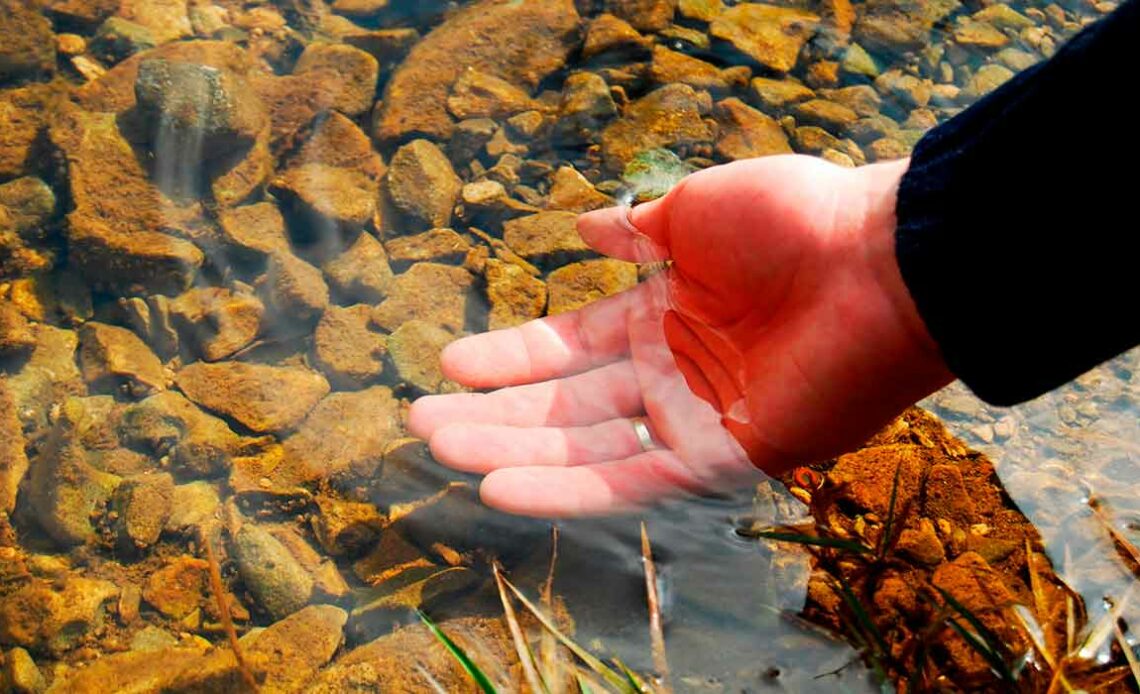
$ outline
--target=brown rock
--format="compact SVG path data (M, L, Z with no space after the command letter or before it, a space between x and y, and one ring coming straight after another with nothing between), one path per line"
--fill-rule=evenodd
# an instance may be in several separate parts
M170 517L174 490L173 478L167 473L149 474L125 480L119 485L111 499L111 508L117 516L114 523L119 548L129 553L152 546L157 542Z
M433 263L422 262L414 265L406 272L397 276L386 300L373 311L373 320L386 330L393 331L408 320L419 319L445 328L454 333L460 332L464 326L469 295L473 284L473 278L465 269Z
M131 331L120 327L90 321L80 329L80 342L79 361L86 381L91 387L112 390L124 388L135 397L141 397L165 389L165 376L162 364L150 349Z
M514 264L495 259L488 259L485 270L486 289L490 310L487 329L494 330L516 326L542 316L545 310L547 301L547 289L543 282L527 273L524 269Z
M276 205L271 202L262 202L221 211L218 219L221 232L221 241L241 260L255 260L262 259L277 252L289 250L289 242L286 234L285 221Z
M117 14L148 29L160 45L191 36L194 32L189 17L186 0L122 0Z
M281 316L297 322L311 323L316 321L328 305L329 301L328 288L319 270L290 253L278 252L270 257L265 278L264 290L267 297L267 303Z
M460 235L453 230L446 229L435 229L415 235L397 237L386 242L385 247L391 264L398 271L406 268L417 262L426 261L448 264L459 264L471 249L470 244Z
M280 366L235 362L208 363L196 362L180 369L175 382L190 400L208 409L234 419L255 432L266 433L286 431L296 427L323 396L329 392L329 383L320 375L303 367ZM288 393L290 397L282 397L282 393Z
M35 347L35 338L27 320L12 303L5 301L0 301L0 358L7 359L27 357Z
M774 79L757 77L751 81L751 93L755 103L767 109L776 110L783 109L790 105L811 99L815 95L812 90L798 82L787 79Z
M719 68L702 60L656 45L653 50L649 74L651 79L658 84L681 83L686 84L698 90L706 90L714 93L726 91L731 87Z
M866 48L898 53L920 49L929 44L931 31L934 25L955 10L959 5L958 0L933 0L929 2L911 2L907 0L869 0L864 6L854 29L854 37Z
M716 153L725 159L734 160L793 152L785 132L776 120L749 106L739 99L734 97L719 102L714 109L714 115L719 126L718 136L715 148Z
M876 140L869 144L866 151L871 161L882 161L900 159L910 156L911 148L901 141L891 137L885 137Z
M651 149L666 148L685 150L713 141L713 134L701 117L711 111L711 101L707 94L698 93L686 85L672 84L660 88L628 106L623 117L605 128L602 134L602 150L606 165L611 171L619 172L640 152Z
M842 150L844 146L840 140L826 131L816 126L801 126L794 131L793 138L796 150L803 153L818 154L827 149Z
M372 107L379 69L376 59L367 53L351 46L339 44L315 43L309 45L298 59L294 69L294 75L301 76L310 75L328 83L334 91L325 91L327 107L337 110L351 117L355 117L365 113Z
M798 122L802 122L806 125L816 125L827 129L833 132L842 133L851 124L858 120L859 116L854 110L840 103L823 99L814 99L796 105L794 112Z
M239 448L240 440L224 421L205 413L178 392L166 390L131 406L124 412L120 432L124 444L139 447L157 456L169 455L173 470L192 479L217 475L229 468L232 453Z
M218 287L205 287L191 290L170 303L171 314L184 340L195 346L199 355L206 361L217 361L230 356L251 343L259 335L264 309L263 303L250 293Z
M63 400L69 395L86 395L86 387L76 363L77 335L74 331L57 328L46 324L34 324L32 329L36 342L36 347L19 372L7 377L8 387L22 421L33 427L42 427L48 425L48 413L54 404Z
M712 22L727 8L722 0L678 0L677 7L677 11L684 17L688 19L705 22Z
M553 315L577 309L596 300L633 288L637 284L638 278L637 266L632 263L606 258L569 264L550 273L547 279L549 298L548 314Z
M827 474L828 479L841 489L840 498L850 502L855 508L865 512L872 512L886 519L896 468L899 474L895 514L902 515L918 501L922 471L930 464L931 454L928 450L920 447L899 444L867 448L840 457L833 468Z
M376 58L382 72L390 73L393 67L398 64L421 38L419 33L415 28L405 27L372 30L363 28L355 24L346 25L346 30L340 34L340 40L347 44L364 51Z
M672 22L677 0L606 0L606 10L629 22L638 29L644 31L658 31L667 27Z
M849 41L857 16L855 8L850 0L825 0L821 3L820 12L824 22L823 31L835 46L845 46Z
M265 673L260 687L268 692L298 692L306 690L306 684L331 660L343 641L343 630L348 617L345 611L333 605L309 605L277 622L243 642L243 653L254 672ZM231 679L232 687L215 689L214 691L236 691L240 688L238 672ZM226 657L232 654L222 652Z
M382 461L383 453L388 443L399 436L399 402L393 397L390 389L382 386L374 386L357 392L335 393L322 400L293 435L284 441L285 464L296 479L302 481L328 480L345 474L367 480L376 474Z
M1004 47L1010 43L1009 37L990 23L964 19L955 26L953 36L955 43L964 46L970 46L988 49L996 49Z
M403 146L393 156L387 176L387 192L394 205L407 216L416 229L447 227L450 223L455 205L462 187L462 181L456 174L449 160L437 146L426 140L420 139Z
M440 353L445 346L456 338L453 334L434 324L419 320L408 320L389 336L388 349L400 380L422 392L433 393L439 392L445 381L440 364Z
M37 7L21 0L0 0L0 36L4 37L0 45L0 83L27 78L37 78L54 72L55 62L55 39L50 22L37 11Z
M36 102L41 101L36 91L23 89L0 91L0 181L22 175L27 169L27 165L35 152L35 145L37 137L44 124L44 113Z
M378 181L355 169L335 167L317 163L307 163L287 170L271 182L270 191L287 204L310 225L346 230L359 230L372 220L377 210Z
M832 90L822 90L821 95L826 99L841 104L854 111L861 117L871 117L878 116L883 103L878 94L872 86L863 84ZM847 128L852 124L848 123Z
M22 425L16 413L16 403L9 389L7 378L0 375L0 513L11 514L15 507L19 486L28 470L29 462L25 452L25 442Z
M39 669L29 653L24 648L14 647L7 651L3 668L0 672L0 681L7 689L15 694L38 694L46 690L47 683Z
M588 72L578 72L568 77L564 84L558 119L554 126L553 137L557 142L574 143L583 143L593 141L596 131L618 114L618 109L606 81L599 75Z
M142 591L142 597L149 605L164 615L173 619L181 619L200 607L207 585L209 565L206 561L193 557L184 555L170 560L167 564L148 577Z
M378 541L386 520L374 504L347 501L327 496L317 496L317 505L320 513L313 516L311 522L314 534L325 551L334 556L358 556L372 547Z
M310 125L307 136L300 148L289 160L290 166L301 166L307 164L321 164L327 166L354 170L376 181L383 177L386 167L380 155L373 149L370 138L351 119L336 111L321 113Z
M956 465L942 465L934 465L927 476L924 491L923 514L931 518L945 518L963 526L968 526L978 522L974 505L966 488L961 471Z
M393 281L393 276L384 247L376 238L367 233L361 233L347 250L324 264L323 269L330 286L342 302L375 304L380 302L387 294L389 288Z
M459 120L484 117L496 119L502 119L526 111L542 108L541 104L532 99L528 93L513 84L493 75L469 68L465 70L455 83L447 100L448 111Z
M907 528L902 531L895 546L896 551L913 560L929 566L937 566L946 560L945 551L930 520L926 518L922 518L918 529Z
M382 357L386 352L385 337L370 329L371 307L361 304L345 308L332 306L322 316L314 333L314 356L317 365L335 387L343 389L358 389L376 379L383 371Z
M498 181L488 179L465 184L461 191L464 219L468 221L485 220L492 224L499 223L504 219L510 219L540 211L538 208L510 197L504 185Z
M578 41L578 17L573 0L536 0L520 3L497 0L480 0L455 13L417 44L389 81L382 100L383 106L376 123L375 137L385 144L395 144L415 136L444 139L450 136L455 124L447 110L447 98L454 83L468 67L496 76L521 87L534 89L548 75L562 66ZM500 37L525 36L527 41L476 40L472 37Z
M1003 617L1005 607L1017 601L1006 587L1006 579L975 552L965 552L950 563L939 566L935 571L931 580L934 586L946 591L990 629L1012 650L1018 651L1028 645L1021 629ZM947 650L952 666L966 676L990 676L989 665L982 656L959 636L947 630L944 646Z
M100 23L116 12L120 8L121 0L52 0L46 4L46 11L64 25L73 26L77 25L88 30L93 29Z
M267 128L257 134L252 146L245 150L238 150L213 162L210 169L211 180L210 187L213 199L220 208L230 207L247 202L261 193L273 171L274 160L270 148L271 131Z
M646 55L654 45L652 39L643 36L630 24L625 20L608 13L604 13L591 20L588 26L582 50L582 58L588 60L598 55L612 52L631 58Z
M730 8L718 16L710 25L709 33L714 37L726 41L764 67L780 72L788 72L795 67L802 46L814 33L820 21L817 15L797 9L754 3L744 3Z
M589 246L582 240L577 231L577 213L562 211L548 211L504 222L503 239L515 253L538 266L555 266L582 259L592 253Z
M546 205L548 209L582 213L615 205L614 199L597 190L581 173L569 166L563 166L556 170L551 179L550 190Z
M38 651L46 651L57 656L74 647L85 637L102 626L105 614L105 604L119 594L116 585L106 581L67 575L58 582L36 580L24 586L0 600L0 641Z
M875 79L875 87L884 95L893 97L899 101L907 108L923 108L930 102L932 91L932 83L928 80L904 73L900 70L889 70Z

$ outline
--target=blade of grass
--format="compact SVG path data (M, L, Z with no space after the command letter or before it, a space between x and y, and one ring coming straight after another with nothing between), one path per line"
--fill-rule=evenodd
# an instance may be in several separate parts
M1085 660L1090 660L1094 658L1097 652L1108 638L1112 635L1113 626L1131 599L1137 582L1130 584L1123 597L1105 613L1089 632L1077 652L1078 657Z
M586 676L579 672L577 672L575 676L579 691L582 694L593 694L594 690Z
M878 649L878 654L888 656L890 652L886 644L885 639L869 615L856 597L847 581L841 576L836 575L836 579L840 588L840 595L847 606L853 612L860 627L873 641L872 645Z
M991 652L1000 657L1006 655L1008 650L1000 638L989 628L970 610L947 591L939 586L934 587L949 605L965 619L984 642Z
M548 630L543 629L540 634L539 652L542 674L545 681L555 694L561 694L566 690L565 665L560 655L559 647L553 635ZM540 606L551 616L555 615L553 595L553 586L558 553L559 530L557 525L551 525L551 554L547 576L540 592Z
M519 625L515 611L503 582L502 571L499 561L494 561L491 566L503 608L505 617L527 682L531 689L536 694L542 693L549 694L549 689L537 670L534 654Z
M968 645L986 660L992 669L1008 684L1013 684L1015 680L1007 665L999 655L995 653L972 632L955 619L947 618L946 623L965 640Z
M885 556L889 543L895 516L897 500L898 485L901 471L901 460L896 466L893 478L889 501L888 512L884 526L884 530L879 539L876 555L881 559Z
M1127 641L1126 637L1121 629L1117 620L1113 620L1113 625L1116 639L1123 652L1136 684L1140 687L1140 665L1131 645Z
M654 665L660 679L659 689L662 694L671 694L672 688L669 682L669 670L658 591L656 569L646 525L643 520L640 527L641 531L641 547L646 586L652 654Z
M624 678L561 632L553 622L545 615L516 587L509 580L504 577L503 582L540 623L557 638L560 643L565 646L607 682L619 690L625 692L630 690Z
M843 539L772 530L752 531L751 536L783 542L838 549L853 553L864 554L872 554L873 550L857 542Z
M1045 639L1045 633L1031 610L1022 605L1017 604L1012 606L1011 610L1017 618L1023 631L1027 634L1031 642L1052 670L1056 670L1056 661L1049 652Z
M638 675L622 661L618 658L614 656L613 661L614 663L625 677L628 686L632 687L635 692L646 693L650 691Z
M497 690L486 675L482 671L467 655L464 650L455 643L421 610L417 609L416 613L419 618L435 637L449 652L480 688L484 694L497 694Z

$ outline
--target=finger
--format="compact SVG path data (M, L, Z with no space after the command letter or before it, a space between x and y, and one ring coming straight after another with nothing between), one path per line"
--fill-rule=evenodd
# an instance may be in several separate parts
M643 232L632 223L633 214L657 232L661 227L656 221L656 217L663 213L641 211L649 205L656 205L655 210L662 207L657 201L634 208L623 206L593 211L579 216L577 226L579 234L587 244L599 252L612 257L639 263L662 261L669 259L669 250L664 244L664 238L651 236Z
M712 331L707 329L676 311L669 311L665 313L664 328L667 341L675 355L682 355L686 358L677 362L694 392L714 406L718 413L726 413L736 403L743 399L742 389L731 373L741 373L742 367L734 346ZM699 376L694 378L694 364ZM709 397L710 389L714 397Z
M632 363L627 360L561 379L502 389L488 394L466 393L422 397L412 404L407 425L414 435L428 440L442 427L455 423L486 424L521 427L552 426L561 427L588 426L612 419L633 417L644 411L637 376Z
M532 321L518 327L490 332L457 340L446 347L441 357L444 374L450 379L474 388L493 388L547 380L576 373L621 359L628 354L629 342L627 323L629 310L643 301L649 289L644 283L634 288L591 304L579 310Z
M499 469L488 475L480 486L480 498L487 505L512 514L542 517L576 517L635 511L664 498L688 491L698 492L703 490L688 466L675 454L667 450L654 450L623 459L590 465L570 467L520 467Z
M437 430L430 438L430 447L434 458L443 464L460 471L484 475L497 469L528 466L545 467L562 467L591 464L633 456L643 450L630 419L616 419L586 427L516 427L497 425L464 423L447 425Z

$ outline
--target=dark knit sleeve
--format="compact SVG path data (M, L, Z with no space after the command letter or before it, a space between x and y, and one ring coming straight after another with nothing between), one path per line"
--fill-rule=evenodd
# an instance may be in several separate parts
M929 134L917 146L897 196L897 257L901 272L923 319L954 374L984 400L997 405L1011 405L1041 395L1140 342L1140 139L1133 96L1140 70L1140 0L1130 0L1112 14L1082 31L1047 61L1025 71Z

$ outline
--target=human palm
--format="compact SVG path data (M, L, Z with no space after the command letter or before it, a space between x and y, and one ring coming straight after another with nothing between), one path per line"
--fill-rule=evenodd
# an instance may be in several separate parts
M414 403L408 424L414 433L429 440L434 456L451 467L488 475L480 488L484 502L510 512L546 516L574 516L626 510L681 492L703 493L739 486L758 476L756 468L775 474L794 465L826 458L858 445L903 408L950 379L911 302L894 261L894 197L905 162L847 171L810 157L780 156L739 162L694 173L662 199L632 209L614 208L582 216L578 226L584 239L602 253L636 262L671 261L667 269L627 292L570 313L456 341L443 352L444 373L462 384L495 392L425 397ZM644 418L654 441L647 451L630 418Z

